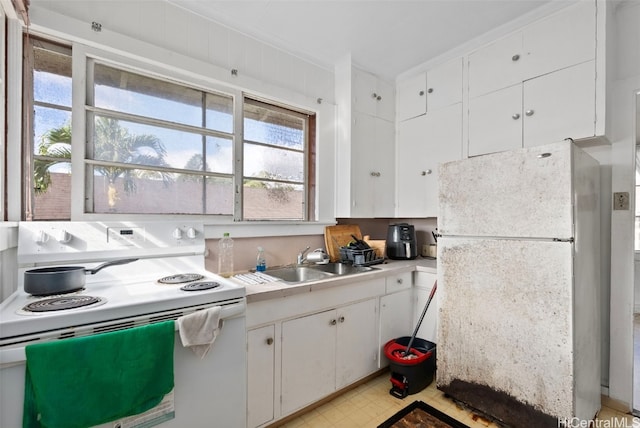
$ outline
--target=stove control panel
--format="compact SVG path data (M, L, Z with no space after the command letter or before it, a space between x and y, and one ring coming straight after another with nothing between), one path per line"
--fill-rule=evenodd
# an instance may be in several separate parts
M204 225L200 222L184 221L186 222L21 222L19 226L18 249L18 261L20 265L55 263L69 261L80 262L84 260L97 260L119 258L171 255L204 254L205 250Z

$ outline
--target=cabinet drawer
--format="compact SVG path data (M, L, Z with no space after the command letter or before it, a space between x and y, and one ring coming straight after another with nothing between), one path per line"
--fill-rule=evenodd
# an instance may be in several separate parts
M388 276L386 279L386 292L387 294L395 292L401 290L411 288L412 284L412 272L407 272L401 274Z

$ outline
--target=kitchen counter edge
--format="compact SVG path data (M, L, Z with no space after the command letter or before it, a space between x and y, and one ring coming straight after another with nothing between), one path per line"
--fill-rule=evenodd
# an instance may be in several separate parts
M280 281L256 285L245 285L247 304L290 296L320 290L347 285L359 282L400 273L418 271L436 273L436 266L437 264L435 259L418 258L413 260L387 260L381 264L373 266L376 269L370 271L357 274L350 275L297 284L290 284Z

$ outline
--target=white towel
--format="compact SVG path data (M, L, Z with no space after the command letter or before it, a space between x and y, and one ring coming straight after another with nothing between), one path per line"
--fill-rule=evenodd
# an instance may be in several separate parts
M222 320L219 319L221 309L220 305L203 310L199 310L194 313L180 317L176 321L178 325L181 340L183 347L189 347L202 359L208 352L214 342L222 327Z

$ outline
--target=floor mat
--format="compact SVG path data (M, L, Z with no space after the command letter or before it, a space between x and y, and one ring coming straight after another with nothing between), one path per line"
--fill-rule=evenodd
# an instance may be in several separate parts
M436 409L421 401L415 401L404 408L391 417L380 425L377 428L469 428L468 426L456 420Z

